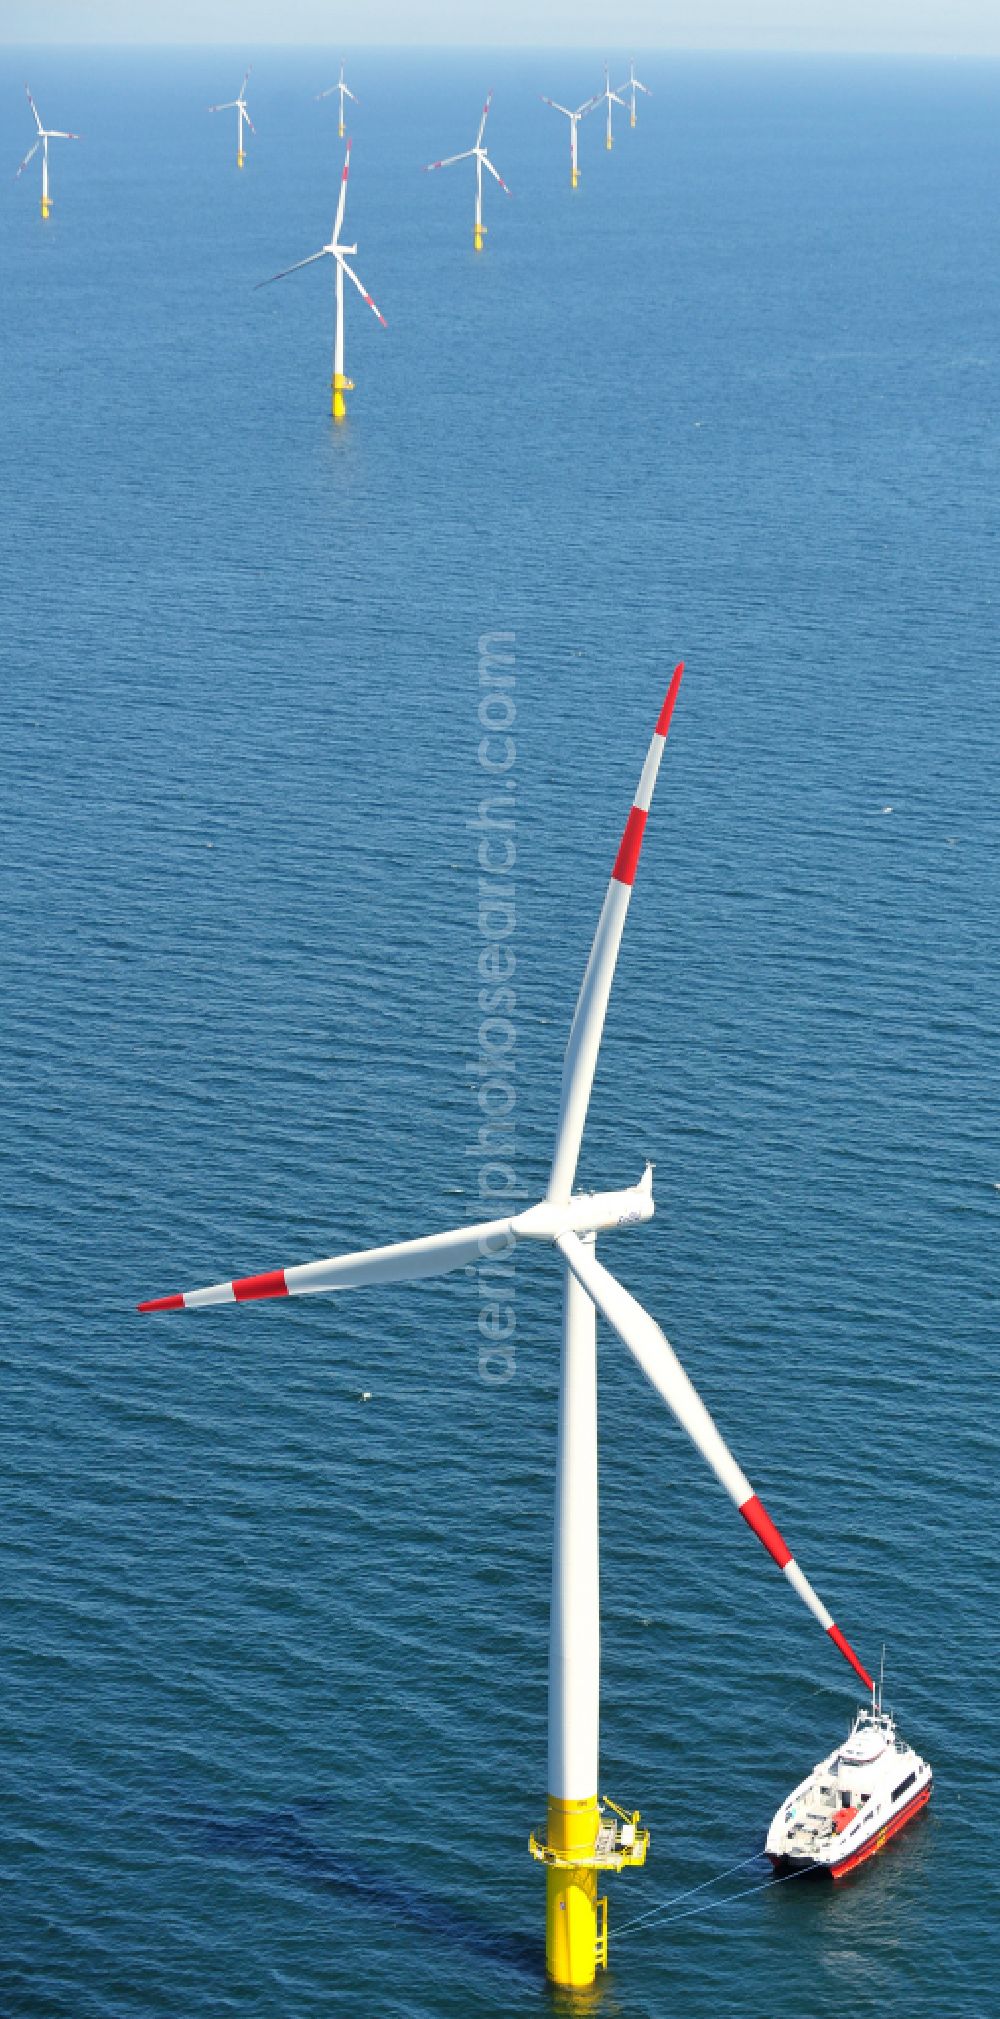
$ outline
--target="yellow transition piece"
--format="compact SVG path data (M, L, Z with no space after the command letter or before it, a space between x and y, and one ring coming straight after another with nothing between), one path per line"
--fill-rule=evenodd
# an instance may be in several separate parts
M597 1968L598 1872L593 1866L567 1864L546 1868L546 1950L548 1974L554 1982L565 1986L582 1987L593 1983ZM594 1857L599 1821L597 1795L587 1800L564 1801L548 1797L547 1840L550 1848L568 1860L575 1855L588 1860Z

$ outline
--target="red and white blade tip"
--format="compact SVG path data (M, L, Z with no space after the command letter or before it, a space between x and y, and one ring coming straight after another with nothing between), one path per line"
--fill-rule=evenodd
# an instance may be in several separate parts
M788 1576L790 1566L794 1576L793 1580L803 1597L802 1584L806 1585L809 1595L810 1610L817 1612L827 1634L869 1691L874 1687L872 1679L842 1632L822 1606L798 1567L792 1552L756 1494L752 1494L740 1507L739 1512L781 1570Z
M684 663L680 662L676 667L660 712L634 802L627 819L612 874L612 880L630 888L635 880L652 793L684 670Z
M276 1270L215 1286L209 1291L183 1293L141 1302L136 1307L140 1313L197 1308L205 1304L250 1301L285 1296L289 1294L284 1270Z

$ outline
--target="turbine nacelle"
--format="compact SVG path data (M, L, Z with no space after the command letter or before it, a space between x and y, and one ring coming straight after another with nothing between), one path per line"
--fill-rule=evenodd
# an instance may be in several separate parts
M567 1203L559 1204L545 1198L512 1219L511 1230L516 1238L557 1244L568 1232L578 1235L609 1231L643 1223L654 1218L655 1208L652 1190L653 1166L647 1163L641 1180L632 1187L614 1192L574 1194Z

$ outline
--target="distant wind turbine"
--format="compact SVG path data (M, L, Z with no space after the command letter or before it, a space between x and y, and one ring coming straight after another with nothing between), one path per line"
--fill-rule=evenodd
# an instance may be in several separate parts
M49 217L51 209L48 181L48 141L53 138L81 139L78 134L44 128L30 90L26 84L25 90L37 128L37 137L16 171L15 178L17 180L41 147L42 155L41 210L43 220Z
M489 158L483 143L483 136L492 98L491 92L485 103L474 147L459 154L426 165L426 173L468 158L476 158L476 202L474 232L474 250L482 251L486 229L482 221L482 171L484 166L497 181L504 192L510 196L510 190Z
M345 62L342 58L340 69L340 76L338 82L333 86L316 94L317 102L337 93L339 97L339 113L338 134L342 140L345 136L345 117L344 104L345 98L350 99L353 104L358 105L359 101L353 92L347 87L344 76Z
M605 62L604 69L605 82L603 91L596 96L595 104L606 101L607 109L606 139L605 144L608 151L612 150L613 142L612 117L612 104L617 104L627 109L625 102L610 85L608 66Z
M330 241L316 253L258 284L261 288L327 256L333 257L336 268L336 319L331 411L334 419L341 422L346 416L345 391L354 389L354 383L344 374L344 299L343 282L345 273L383 326L387 327L386 320L345 256L357 254L357 245L341 245L340 235L345 209L351 146L348 140L342 174L339 202Z
M592 97L580 107L574 111L543 95L542 102L561 112L570 122L570 146L571 188L577 189L579 181L578 143L578 128L580 120L600 102L599 97Z
M629 93L630 119L630 126L633 130L637 125L636 113L636 91L640 92L646 95L652 95L648 87L636 77L634 59L630 59L630 66L629 75L619 90Z
M237 145L236 164L238 169L242 170L245 162L243 131L244 121L256 138L256 131L247 109L245 99L245 89L252 69L248 68L244 75L237 99L209 107L210 113L230 109L237 109Z

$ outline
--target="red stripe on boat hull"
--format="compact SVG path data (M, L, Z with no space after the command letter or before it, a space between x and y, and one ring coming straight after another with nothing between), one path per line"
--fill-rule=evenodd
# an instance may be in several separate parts
M842 1863L829 1868L833 1880L839 1880L858 1865L882 1851L891 1839L902 1830L929 1801L933 1783L931 1782L895 1817L882 1828L874 1833L870 1839Z

